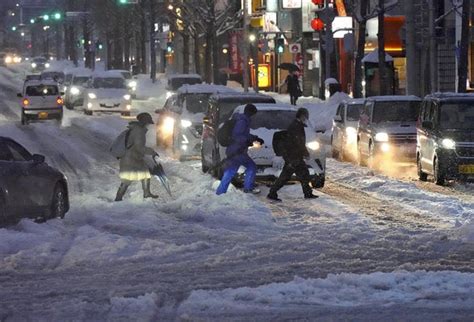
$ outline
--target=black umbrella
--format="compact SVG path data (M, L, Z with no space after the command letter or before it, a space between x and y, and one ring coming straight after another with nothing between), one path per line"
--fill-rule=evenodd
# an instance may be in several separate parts
M278 68L291 71L300 71L300 68L296 65L292 63L283 63L279 65Z
M153 168L150 169L150 173L158 179L162 184L170 196L172 196L168 178L167 177L161 164L154 158L153 157L154 164Z

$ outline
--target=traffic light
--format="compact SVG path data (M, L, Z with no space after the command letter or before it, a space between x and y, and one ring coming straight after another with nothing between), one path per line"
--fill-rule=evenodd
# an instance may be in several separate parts
M95 46L96 44L96 50L98 51L103 49L103 45L101 41L97 40L99 41L96 41Z
M31 20L30 18L30 23L33 24L37 21L33 18Z
M48 16L50 15L45 14L47 15L43 15L42 17L44 21L48 21L50 17Z
M15 27L14 25L11 29L12 31L16 31L17 29L16 25Z
M276 44L275 48L276 52L280 54L284 52L285 39L283 38L277 38L276 40Z
M54 14L54 19L56 20L60 20L62 17L61 13L57 12Z
M173 51L173 43L171 42L167 42L167 51L168 53L172 53Z

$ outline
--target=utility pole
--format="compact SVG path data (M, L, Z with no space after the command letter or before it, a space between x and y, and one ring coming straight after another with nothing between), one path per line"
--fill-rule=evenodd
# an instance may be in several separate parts
M407 76L406 78L407 82L407 86L406 95L415 95L420 96L419 77L419 55L417 55L416 42L415 12L414 3L413 1L406 1L405 5L406 13L406 46L407 66L406 70Z
M436 26L435 21L435 5L433 1L428 1L429 19L429 60L430 82L430 89L431 93L438 92L438 72L437 47L435 27Z
M154 0L149 0L150 8L150 76L154 84L156 80L156 71L157 67L156 60L156 56L155 35L155 24L156 16Z
M378 32L377 36L378 40L378 49L379 71L379 87L380 95L387 95L387 85L386 87L387 82L385 54L385 50L384 27L384 17L385 11L384 4L384 0L379 0L378 7L379 7L378 18Z
M469 31L470 9L470 0L463 0L462 9L462 20L460 48L459 62L458 69L458 92L462 93L466 92L467 79L468 55L469 37L470 39Z
M249 6L248 1L250 0L243 0L243 23L242 44L242 48L243 64L242 68L243 76L243 83L244 91L248 93L249 85L248 61L249 40L248 27L249 23L248 10Z

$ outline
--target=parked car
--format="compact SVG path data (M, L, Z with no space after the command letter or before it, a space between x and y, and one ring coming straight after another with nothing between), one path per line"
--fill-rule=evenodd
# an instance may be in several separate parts
M49 70L47 71L43 71L41 74L41 79L45 79L44 80L48 79L56 81L57 83L62 84L64 81L65 76L64 72L60 71L53 71Z
M168 99L162 109L156 111L159 115L156 127L157 131L156 141L157 145L173 149L174 154L181 160L199 158L201 155L201 139L203 124L203 118L207 110L209 102L209 97L214 94L225 93L237 93L236 91L224 86L219 85L197 84L195 85L184 85L178 89L177 93Z
M333 158L341 160L357 160L357 131L360 114L365 103L365 99L351 99L342 102L338 107L333 123L331 140L332 148L332 154Z
M31 154L22 146L10 138L4 137L0 137L0 224L5 224L17 222L22 217L35 218L40 217L44 219L57 218L55 217L63 218L69 209L69 204L68 185L66 177L59 171L49 166L45 161L45 157L37 154Z
M50 64L46 58L42 57L34 57L31 63L32 71L35 72L40 72L48 68L50 68Z
M425 97L423 101L417 131L417 165L419 180L426 181L429 174L433 176L436 184L443 185L445 181L450 179L469 180L474 180L474 94L437 93Z
M31 120L40 121L53 119L61 122L63 115L63 100L57 83L51 80L34 80L24 83L23 92L16 95L21 99L21 122L23 125L28 124Z
M168 91L166 95L166 98L168 98L173 94L182 86L186 84L191 85L197 84L201 84L203 82L201 76L197 74L174 74L169 76L168 77L168 82L166 88Z
M78 106L82 106L84 101L84 96L85 88L89 81L92 76L92 72L88 70L82 70L75 72L72 77L70 83L67 87L65 91L65 104L66 108L71 109Z
M115 113L119 113L124 116L130 116L132 105L131 95L129 93L124 78L114 73L103 72L103 73L94 75L89 81L83 95L84 99L83 106L85 115L91 115L96 112Z
M251 120L251 134L255 135L261 138L266 142L263 145L249 148L249 155L255 162L257 166L257 180L264 181L272 181L279 177L284 165L283 158L275 155L272 142L274 133L278 131L286 130L296 117L297 108L291 105L282 103L267 104L255 103L258 113ZM323 146L319 140L316 132L309 127L304 130L306 130L307 145L310 156L307 162L311 178L311 183L313 187L318 188L323 187L325 182L326 157ZM225 147L220 146L213 135L216 152L203 150L203 155L206 155L208 160L212 158L213 152L215 158L208 167L217 167L213 174L219 177L222 173L222 169L218 166L221 161L225 159ZM232 118L234 114L244 112L245 104L237 107L229 117ZM239 174L237 180L242 179L243 169L239 169Z
M421 103L421 99L415 96L375 96L367 98L359 120L357 139L359 162L362 165L369 165L369 167L376 167L383 166L384 162L388 161L392 162L411 161L416 161L416 123L419 113Z
M201 141L201 150L202 168L204 172L206 172L217 164L220 157L220 148L216 137L218 128L228 119L230 118L236 107L250 103L256 104L259 103L265 103L272 104L276 103L274 99L267 95L251 93L237 93L235 94L218 94L212 95L209 99L209 103L203 121L203 129Z
M127 86L132 97L132 99L136 98L137 81L133 76L131 72L127 70L109 70L109 72L115 72L119 73L125 78Z

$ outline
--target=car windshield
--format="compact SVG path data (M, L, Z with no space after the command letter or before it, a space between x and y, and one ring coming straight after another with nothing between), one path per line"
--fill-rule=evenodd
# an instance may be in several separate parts
M178 77L176 78L171 78L169 81L170 89L175 90L176 90L182 86L182 85L187 84L192 85L197 84L201 84L202 82L200 78L194 77L184 78L186 77Z
M210 94L190 94L192 95L187 94L185 100L185 105L187 110L192 113L202 113L206 112L208 105L209 98Z
M381 102L376 102L374 107L373 114L373 123L392 122L416 122L418 118L421 103L417 101L385 101Z
M441 129L458 129L463 130L465 129L474 130L474 102L467 103L446 103L441 105L440 124Z
M251 118L251 123L250 125L251 129L257 129L261 128L272 129L287 129L296 116L296 111L280 111L270 110L268 111L260 111Z
M93 82L93 87L96 88L101 88L118 89L122 89L126 88L125 85L124 79L120 78L95 78Z
M347 117L346 115L347 121L359 121L360 114L364 105L362 104L351 104L347 105Z
M126 80L127 78L127 80L132 78L131 73L129 72L123 71L125 72L121 72L121 74Z
M74 77L73 81L73 85L83 85L88 82L89 78L90 77Z
M27 81L32 80L41 80L41 75L27 75L26 78Z
M33 61L36 63L45 63L47 60L44 58L35 58Z
M53 85L39 85L37 86L28 86L26 90L26 95L29 96L54 96L58 95L58 87Z
M64 74L59 72L46 72L41 75L41 78L46 79L55 79L59 81L63 80L64 78Z

